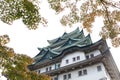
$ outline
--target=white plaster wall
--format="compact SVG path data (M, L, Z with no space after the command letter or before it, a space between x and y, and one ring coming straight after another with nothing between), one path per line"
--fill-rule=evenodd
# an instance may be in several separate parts
M74 52L66 55L66 57L65 55L61 61L62 62L58 64L60 64L60 67L66 66L77 62L82 61L86 59L85 55L85 53L83 52L78 51L76 52ZM55 64L51 64L53 65L48 66L45 67L40 69L40 71L41 73L46 72L46 68L48 67L49 68L51 66L53 71L55 68ZM86 55L94 54L94 56L96 56L100 54L101 54L99 50L94 50L96 51L93 51L87 54ZM80 56L80 60L75 59L77 60L75 61L73 61L73 57L77 58L75 57ZM67 58L69 61L69 63L67 65L66 62ZM38 70L39 70L39 69L38 68Z
M46 68L50 69L48 68L51 66L51 70L54 70L55 68L55 64L54 64L52 65L51 65L38 69L37 68L37 72L39 69L41 73L46 72Z
M90 54L94 54L94 56L100 55L102 53L98 50L95 50L91 52L86 54L87 56L88 54L90 58Z
M78 62L77 60L75 61L73 61L73 57L75 57L80 56L80 60L79 61L80 61L87 59L85 57L85 53L84 52L76 51L78 52L70 53L69 55L69 53L65 56L63 58L61 62L61 67L68 65L73 63ZM69 61L69 63L67 65L66 62L67 58Z
M89 53L90 54L94 54L94 56L96 56L102 53L98 50L95 50Z
M101 63L91 66L82 69L74 70L75 71L67 72L67 73L65 73L58 76L59 79L58 80L63 80L63 76L65 74L71 73L71 79L69 79L69 80L98 80L104 77L107 77L107 80L110 80L109 75L106 72L105 68L104 68L104 65ZM83 75L83 76L78 76L78 71L82 70L87 69L87 75ZM98 65L101 65L102 68L102 71L100 71L99 72L97 71L97 67ZM67 80L68 80L68 79Z
M44 68L37 69L38 72L40 69L40 73L42 73L46 71L46 70L45 66Z

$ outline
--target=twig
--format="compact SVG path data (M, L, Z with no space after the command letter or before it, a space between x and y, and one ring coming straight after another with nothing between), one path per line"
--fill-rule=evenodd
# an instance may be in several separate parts
M110 3L103 0L101 1L103 2L116 8L120 9L120 7L119 7L115 5L111 3L113 2Z
M100 0L103 5L105 9L106 15L107 18L109 23L111 24L111 21L109 17L109 13L106 5L105 5L103 0Z

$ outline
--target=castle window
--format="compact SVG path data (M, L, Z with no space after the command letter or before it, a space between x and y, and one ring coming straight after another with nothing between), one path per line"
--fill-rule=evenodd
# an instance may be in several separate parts
M87 70L85 70L87 69L83 70L83 74L86 75L87 74Z
M78 76L87 75L87 70L86 69L84 70L78 71Z
M58 64L58 68L60 68L60 64Z
M55 65L55 69L61 68L60 67L60 63L56 64Z
M46 73L48 70L48 68L46 68Z
M94 56L94 54L90 54L90 57L93 58Z
M66 80L71 79L71 73L70 73L66 75L63 75L63 80Z
M66 64L70 63L69 62L68 58L66 61Z
M51 65L49 68L49 71L53 70L52 69Z
M68 79L70 79L71 78L71 74L69 73L68 75Z
M97 71L102 71L102 70L101 66L97 66Z
M80 60L80 56L77 56L77 60Z
M73 61L76 61L76 59L77 58L73 57Z
M89 55L86 55L86 59L89 59Z
M66 80L67 79L67 75L63 75L63 80Z
M79 71L78 74L78 76L82 76L82 71Z

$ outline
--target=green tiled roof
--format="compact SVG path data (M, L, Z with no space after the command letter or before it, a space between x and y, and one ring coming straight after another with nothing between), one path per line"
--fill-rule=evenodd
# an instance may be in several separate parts
M62 51L67 48L71 47L72 46L79 46L80 47L92 44L92 42L90 36L91 35L86 36L85 38L76 40L74 43L73 40L70 39L67 41L62 45L58 48L56 49L57 48L51 49L57 52Z
M63 33L63 35L62 36L52 40L48 40L49 46L42 48L38 48L40 51L34 58L36 62L36 64L41 62L42 61L50 59L53 59L54 57L59 55L62 54L62 51L70 47L75 46L83 47L88 45L92 44L92 42L91 38L89 34L86 36L84 34L83 30L80 31L78 27L77 29L76 29L73 31L69 33L65 33L67 32Z
M67 33L65 32L62 36L52 40L47 40L49 44L54 44L65 39L79 37L77 36L82 37L84 37L83 29L81 32L78 27L77 29L69 33Z

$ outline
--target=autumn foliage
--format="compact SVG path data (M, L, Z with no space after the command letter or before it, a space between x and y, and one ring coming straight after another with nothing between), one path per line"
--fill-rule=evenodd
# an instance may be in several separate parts
M40 23L42 19L40 18L42 18L41 15L40 16L38 9L39 11L39 7L37 3L38 3L37 0L31 0L33 1L27 0L0 0L0 15L1 15L0 17L1 21L2 21L8 24L12 24L14 20L21 19L24 24L30 29L35 29L37 28L39 23Z
M2 35L4 36L0 36L0 69L2 69L2 75L6 77L7 79L12 80L50 80L50 77L46 75L37 74L36 72L32 71L29 70L28 67L29 64L32 64L33 60L33 59L26 55L20 54L16 54L12 48L6 46L6 45L10 40L8 36L6 35Z

